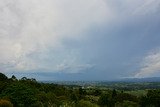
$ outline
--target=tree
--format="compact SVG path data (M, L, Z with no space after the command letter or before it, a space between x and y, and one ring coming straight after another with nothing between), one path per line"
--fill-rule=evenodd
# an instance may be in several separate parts
M148 90L147 96L146 97L142 97L141 101L141 105L148 105L146 106L154 105L154 107L160 107L160 90ZM142 101L144 100L147 102Z
M100 106L104 106L108 104L109 103L108 96L107 94L102 94L99 99L98 102L98 103Z
M117 95L117 93L115 89L112 91L112 98L114 99Z
M79 94L81 95L85 94L84 93L82 88L79 88Z
M11 78L13 81L17 81L17 79L13 74Z
M98 89L96 89L93 94L96 96L98 96L102 94L100 90Z
M5 88L6 88L9 83L8 79L6 75L2 73L0 73L0 95Z
M129 101L138 102L138 100L137 96L132 95L127 93L119 93L118 95L117 93L116 100L116 101L121 102L126 101L124 100Z
M36 96L36 90L30 87L26 84L21 83L17 82L14 83L10 85L2 92L1 97L6 97L10 99L14 105L15 106L21 106L28 107L32 104L34 104L37 100L35 96Z
M4 81L8 80L8 78L5 74L1 73L0 74L0 81Z
M25 80L23 81L27 80L27 77L22 77L21 80Z
M142 96L140 99L140 102L139 103L141 107L146 107L149 103L149 101L147 97L146 96Z
M83 99L86 93L86 91L81 88L79 88L78 92L79 96L78 94L79 98L79 99Z
M78 97L76 93L72 92L74 93L71 93L70 98L72 101L77 102L78 101Z

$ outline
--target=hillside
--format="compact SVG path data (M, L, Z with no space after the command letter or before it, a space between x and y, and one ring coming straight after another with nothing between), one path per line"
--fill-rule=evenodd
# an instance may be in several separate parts
M32 78L22 77L21 79L17 79L14 75L10 78L1 73L0 74L0 107L148 107L150 106L155 107L159 107L160 105L160 90L158 89L146 89L140 90L133 88L133 90L130 86L130 90L120 89L113 89L117 87L105 87L102 85L98 85L94 84L94 87L92 81L90 86L88 83L87 87L82 86L78 85L74 85L68 84L62 85L54 83L47 83L37 82L36 79ZM127 84L116 83L110 82L110 84L117 86L125 85ZM130 83L130 85L135 86L137 86L133 83Z

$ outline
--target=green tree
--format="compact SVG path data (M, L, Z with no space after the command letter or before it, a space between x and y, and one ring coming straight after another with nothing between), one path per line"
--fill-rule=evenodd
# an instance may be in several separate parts
M71 101L77 102L78 101L78 97L76 93L74 93L74 92L70 94L70 97Z
M26 81L27 79L27 77L23 77L19 80Z
M1 73L0 74L0 95L2 92L7 86L10 82L9 83L8 78L5 74Z
M17 78L13 75L12 74L11 80L16 81L17 81Z
M146 107L148 105L150 101L149 100L146 96L143 96L140 98L140 102L139 103L141 107Z
M129 101L138 102L138 100L137 96L132 95L127 93L119 93L118 95L117 93L116 100L116 101L121 102L126 101L124 100Z
M98 89L96 89L93 94L96 96L98 96L102 94L100 90Z
M1 97L6 97L10 99L14 105L14 106L18 107L21 106L28 107L32 104L34 104L37 100L35 96L36 94L36 90L30 87L26 84L21 83L17 82L14 83L9 86L2 92Z
M156 107L160 107L160 90L148 90L147 97L146 95L145 99L147 102L147 104L146 103L142 101L143 99L144 101L144 98L142 99L141 100L141 102L143 102L142 104L147 105L153 105Z
M117 93L115 89L112 91L112 98L114 99L117 95Z
M1 73L0 74L0 81L7 81L8 79L8 78L5 74Z
M103 106L107 106L109 102L108 95L106 94L102 94L99 99L98 102L99 105L103 107Z

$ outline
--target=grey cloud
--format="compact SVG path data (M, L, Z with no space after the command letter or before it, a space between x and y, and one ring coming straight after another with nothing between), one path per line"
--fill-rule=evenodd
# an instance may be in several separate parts
M138 64L137 63L144 55L149 50L160 46L159 38L159 20L160 16L159 11L159 1L155 0L106 0L77 0L79 1L71 0L33 0L28 0L24 1L20 0L0 0L0 61L1 71L8 72L16 71L14 72L33 73L39 72L48 73L62 73L65 78L65 73L71 73L76 74L83 72L86 78L90 75L96 78L105 79L106 77L110 78L110 74L114 78L123 76L127 76L134 73L137 69Z
M103 1L96 0L92 1L88 0L82 0L77 2L73 0L66 1L48 0L49 1L43 0L29 0L25 1L17 0L12 1L8 0L0 0L0 26L1 30L0 31L1 36L0 43L0 63L6 63L12 66L9 71L15 70L25 72L30 70L52 68L53 65L48 61L43 61L40 59L45 59L47 53L47 57L51 57L56 54L49 50L55 50L60 47L63 51L63 45L60 41L66 38L71 38L80 39L85 37L81 33L85 32L87 28L88 28L93 24L103 24L107 17L109 18L110 14L106 7L103 3ZM8 72L7 68L3 67L3 71ZM70 53L64 52L68 55ZM43 62L37 62L40 60ZM37 57L32 58L36 55ZM63 52L67 50L65 50L65 48ZM52 70L54 71L54 67Z

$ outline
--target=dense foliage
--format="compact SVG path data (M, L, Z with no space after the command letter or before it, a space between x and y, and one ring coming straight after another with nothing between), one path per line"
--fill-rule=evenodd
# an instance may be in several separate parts
M18 80L14 75L10 78L1 73L0 74L0 107L160 107L160 90L158 89L150 89L142 90L144 94L137 94L140 90L129 91L110 89L105 89L88 87L86 88L80 86L72 85L59 85L51 83L41 83L32 78L31 79L24 77Z

